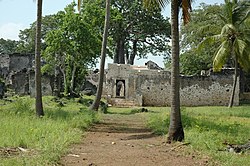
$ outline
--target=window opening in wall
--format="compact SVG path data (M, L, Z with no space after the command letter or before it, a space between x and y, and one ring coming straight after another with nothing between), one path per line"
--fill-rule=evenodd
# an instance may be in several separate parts
M125 98L125 80L116 80L116 97Z

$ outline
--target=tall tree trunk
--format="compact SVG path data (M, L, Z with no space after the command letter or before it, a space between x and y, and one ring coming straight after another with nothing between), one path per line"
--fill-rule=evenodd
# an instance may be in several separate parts
M179 30L178 19L179 9L178 0L171 0L171 25L172 45L172 57L171 78L171 104L170 123L168 135L168 142L171 143L171 141L182 141L184 138L184 133L181 120L180 105L180 94L179 87L180 89L179 70Z
M119 37L119 39L117 41L116 46L116 50L114 58L114 61L112 62L120 64L125 64L125 41L123 40L126 40L121 37Z
M98 110L100 103L103 87L104 74L105 66L106 49L107 45L108 32L109 28L110 16L110 0L106 0L106 9L105 22L103 36L102 44L101 57L100 68L98 84L97 92L96 97L93 103L90 107L91 111L92 110L98 111Z
M125 57L126 64L131 64L129 62L129 58L130 58L128 49L125 50L125 55L126 59Z
M123 38L121 38L119 45L120 45L119 50L119 56L118 54L119 60L119 64L125 64L125 51L124 53L125 47L125 42Z
M231 108L233 106L234 102L235 91L237 83L238 71L238 59L236 55L235 58L235 72L233 86L232 93L230 99L230 101L228 107Z
M70 85L70 93L73 94L74 90L75 76L76 70L76 66L77 65L73 64L73 68L71 80Z
M35 82L36 96L35 94L36 100L36 112L37 116L44 116L43 106L42 101L41 81L41 54L40 56L41 48L41 29L42 11L42 0L37 0L37 16L36 31L36 35L35 52L35 61L36 65L35 68Z
M134 40L133 43L133 47L132 54L130 56L129 60L129 64L132 65L134 64L134 60L137 52L137 40Z
M113 63L115 63L119 64L119 39L116 43L116 47L115 54L113 59Z
M59 87L60 82L59 77L60 79L59 71L60 73L59 68L57 65L54 70L54 87L53 96L59 97L60 95L60 85Z
M68 84L67 80L66 71L60 67L60 70L63 75L63 79L64 89L64 94L67 95L68 93Z

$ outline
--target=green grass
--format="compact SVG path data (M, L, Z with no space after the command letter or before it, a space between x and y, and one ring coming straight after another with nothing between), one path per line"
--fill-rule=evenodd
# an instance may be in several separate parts
M31 152L25 154L7 157L0 154L0 165L6 166L35 165L51 165L56 164L60 157L62 155L67 152L70 144L79 142L83 135L84 129L88 128L90 124L98 120L98 116L94 113L87 110L85 106L73 100L61 99L64 104L63 108L56 103L51 96L43 98L45 115L42 119L35 116L34 105L34 99L26 98L17 98L13 99L13 102L9 102L1 100L0 103L1 107L0 108L0 147L20 147L27 148Z
M213 160L218 161L220 165L227 166L245 166L249 165L250 161L250 156L249 152L247 153L237 154L224 151L226 146L222 144L226 141L226 142L234 144L244 144L248 142L250 138L250 106L242 106L229 109L225 107L194 107L186 108L182 109L182 122L184 127L185 137L185 142L190 142L189 151L198 151L213 158ZM160 110L157 114L150 115L148 126L153 129L156 133L161 134L165 134L168 132L169 120L169 108L164 110Z

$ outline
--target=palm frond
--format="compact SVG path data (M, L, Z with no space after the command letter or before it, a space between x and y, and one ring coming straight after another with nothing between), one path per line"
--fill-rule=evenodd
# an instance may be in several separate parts
M239 1L235 6L232 11L232 18L233 24L235 24L240 25L243 21L249 17L250 13L250 1Z
M228 58L230 55L231 49L230 45L230 41L226 40L219 46L219 48L218 50L215 54L215 55L213 63L213 71L217 72L220 71L221 71L222 67L226 62Z
M149 9L149 10L152 9L158 8L162 8L162 9L166 7L166 5L171 1L167 0L143 0L143 4L144 8Z
M213 30L218 26L214 24L207 24L209 25L202 26L197 29L198 32L204 35L208 34L207 33L207 32L211 32Z
M244 51L247 46L246 42L245 42L242 40L236 38L234 42L233 47L235 51L234 51L236 56L240 57L240 55L242 55Z
M210 36L205 38L202 42L200 42L197 48L197 51L200 52L201 52L201 50L209 45L214 44L217 42L224 40L222 39L224 38L220 35L213 35L215 36Z
M231 0L225 0L225 4L223 8L224 13L225 17L226 19L227 17L227 22L224 23L228 23L233 24L232 16L233 14L232 10L233 12L234 2L231 2Z
M224 23L228 23L228 21L227 17L226 17L223 15L219 13L217 15Z
M239 58L237 58L240 65L245 71L249 71L250 67L250 47L245 41L238 39L236 39L234 43L234 45L235 55Z
M190 13L192 9L191 4L191 0L182 0L181 3L182 12L183 16L184 25L186 25L189 21L190 23L190 17L191 19Z
M225 24L222 29L221 31L221 35L224 36L226 36L236 34L236 29L233 24Z

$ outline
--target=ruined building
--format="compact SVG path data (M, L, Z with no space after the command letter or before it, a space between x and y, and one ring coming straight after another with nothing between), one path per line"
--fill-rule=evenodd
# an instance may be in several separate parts
M170 82L171 72L164 70L152 61L148 61L144 66L135 66L123 64L108 64L108 68L105 73L103 96L107 98L109 104L116 106L169 106L171 98L170 89L171 89ZM233 70L226 70L220 73L213 73L197 76L180 76L180 98L182 106L196 106L219 105L227 105L231 94L233 81ZM34 55L26 55L16 54L8 55L0 54L0 77L5 79L5 84L17 94L22 95L29 95L34 96L35 91L34 70ZM85 94L96 94L96 87L98 83L98 71L93 71L92 74L88 75L81 88ZM43 95L52 95L54 81L44 75L42 78L42 91ZM243 84L238 79L234 101L234 105L239 105L240 99L245 97L250 93L242 93L240 89ZM246 83L243 88L248 87ZM0 93L2 91L0 85Z
M11 89L16 93L14 94L22 95L26 95L30 94L30 95L34 96L35 81L34 64L34 55L30 54L20 54L17 53L13 54L9 54L11 55L4 54L0 54L0 77L4 79L5 83L6 86ZM52 90L50 85L50 81L49 77L43 76L42 79L42 90L44 95L50 95L52 94Z
M170 85L170 80L171 74L169 71L165 71L158 68L154 69L149 69L148 66L134 66L122 64L109 64L107 73L106 78L106 94L108 101L111 105L124 106L130 106L134 105L141 106L170 106L170 102L171 98L170 93L171 86ZM227 72L217 73L212 73L208 76L180 76L180 98L182 106L227 105L231 94L233 81L233 75L231 71ZM239 105L239 79L238 79L234 101L234 105Z

